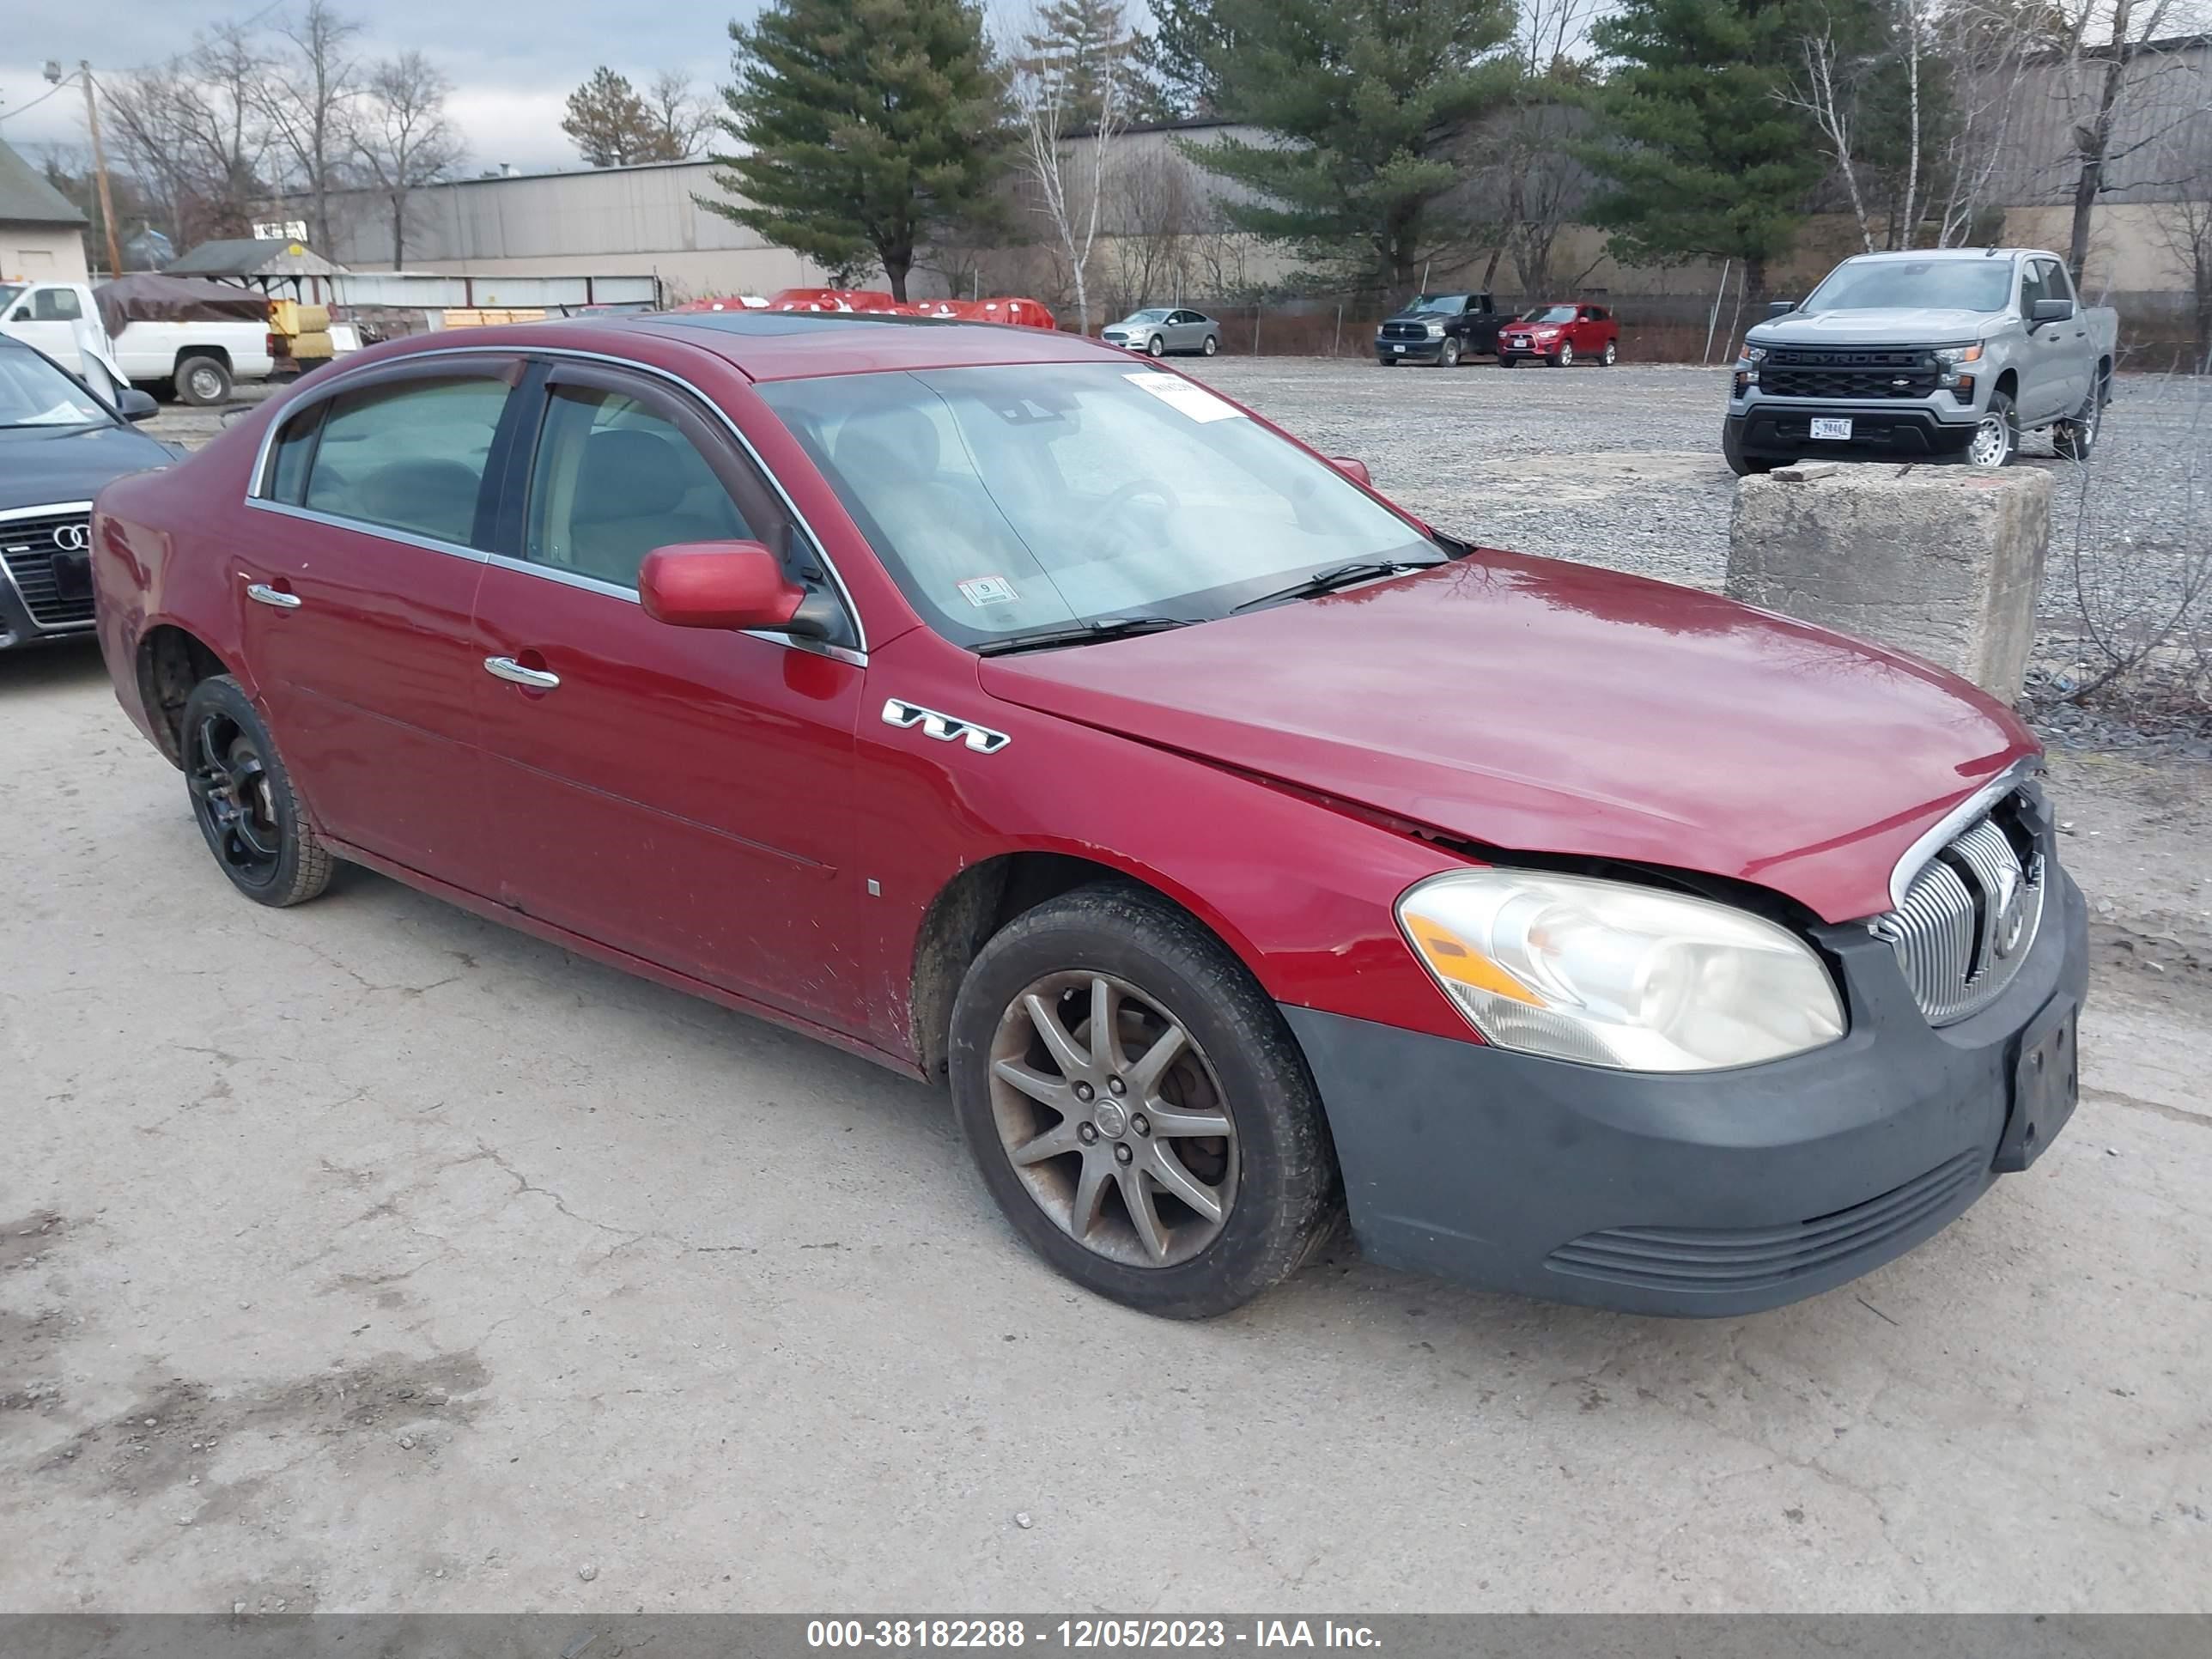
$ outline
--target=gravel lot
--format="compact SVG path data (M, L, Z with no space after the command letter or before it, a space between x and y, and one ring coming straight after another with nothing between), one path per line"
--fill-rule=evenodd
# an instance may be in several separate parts
M1329 453L1357 454L1384 491L1445 530L1488 544L1576 559L1717 590L1723 584L1734 480L1717 442L1727 394L1725 372L1672 366L1501 370L1480 361L1452 371L1322 360L1222 357L1202 366L1202 376ZM2057 471L2052 568L2046 588L2045 655L2056 664L2069 658L2075 619L2075 559L2083 558L2103 609L2131 612L2172 603L2212 551L2212 385L2183 377L2122 375L2100 446L2086 467L2057 461L2043 436L2030 439L2025 463Z
M12 1610L1024 1609L2211 1610L2212 1126L2203 1084L2212 1009L2211 796L2199 769L2061 757L2053 787L2096 918L2095 991L2083 1028L2085 1103L2066 1137L1929 1245L1852 1286L1765 1316L1703 1324L1639 1320L1461 1291L1336 1256L1240 1316L1195 1328L1150 1321L1083 1296L1020 1251L969 1172L940 1097L796 1036L606 970L357 871L313 906L274 913L240 902L209 864L175 775L128 726L90 653L0 655L0 820L15 826L0 948L0 1607ZM1424 372L1231 362L1208 373L1309 437L1370 460L1386 489L1485 539L1710 579L1728 483L1710 444L1713 378L1683 370ZM1500 505L1502 460L1555 487L1553 508Z

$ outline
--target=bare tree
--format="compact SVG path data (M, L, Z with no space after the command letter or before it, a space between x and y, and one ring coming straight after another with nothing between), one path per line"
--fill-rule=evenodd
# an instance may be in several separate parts
M1109 313L1124 313L1137 307L1180 299L1188 276L1188 240L1199 226L1200 209L1188 162L1170 149L1156 148L1120 156L1106 182L1107 270L1104 295Z
M1953 66L1953 119L1935 158L1942 199L1939 207L1931 187L1928 204L1937 220L1936 246L1951 247L1984 239L1986 221L2005 205L1992 199L1992 186L2010 152L2013 128L2025 101L2030 69L2048 42L2035 19L2042 15L2012 0L1955 0L1929 20L1934 53L1947 58Z
M1031 207L1047 219L1059 258L1064 263L1081 334L1090 333L1089 266L1100 230L1110 161L1129 119L1127 64L1121 61L1095 62L1085 57L1127 55L1131 49L1118 4L1085 8L1090 12L1112 18L1108 39L1068 41L1048 34L1050 7L1033 11L1024 39L1030 52L1014 64L1013 94L1021 128L1017 167L1033 198Z
M202 35L190 52L165 64L101 79L101 88L121 159L161 204L181 242L249 234L256 205L267 191L264 171L272 141L260 94L265 64L251 36L240 27L225 24Z
M1518 82L1495 134L1493 159L1487 171L1489 197L1501 205L1500 221L1483 283L1492 286L1500 258L1510 256L1522 297L1532 300L1552 289L1553 252L1558 237L1587 193L1589 175L1571 154L1571 143L1582 135L1583 93L1590 77L1587 59L1576 54L1601 9L1598 0L1525 0L1510 46L1519 70Z
M1846 64L1847 54L1838 45L1832 23L1824 11L1819 15L1820 27L1802 36L1799 41L1802 70L1780 89L1781 100L1808 116L1820 135L1825 155L1845 189L1863 251L1875 252L1876 240L1858 174L1856 146L1858 112L1856 88Z
M331 210L333 195L344 183L353 104L361 93L360 66L350 48L362 27L322 0L311 0L297 23L281 26L276 32L283 44L263 66L256 93L276 147L285 159L294 184L307 200L310 240L325 253L333 244Z
M690 77L678 70L665 70L656 76L642 98L650 121L664 139L667 159L685 159L700 154L703 142L714 127L718 113L713 105L696 93Z
M353 133L353 153L389 212L393 270L403 270L412 194L417 189L447 175L461 159L464 147L445 113L451 82L419 52L411 50L377 64L369 75Z

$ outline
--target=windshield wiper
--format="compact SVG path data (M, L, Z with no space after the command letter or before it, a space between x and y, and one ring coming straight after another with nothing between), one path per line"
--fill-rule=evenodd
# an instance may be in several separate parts
M1356 583L1429 568L1449 561L1441 557L1432 559L1355 562L1332 567L1284 587L1256 597L1231 607L1234 613L1281 602L1331 592Z
M978 655L993 656L1027 650L1095 642L1192 625L1199 619L1156 615L1139 615L1094 619L1072 626L1042 630L986 642L975 647Z

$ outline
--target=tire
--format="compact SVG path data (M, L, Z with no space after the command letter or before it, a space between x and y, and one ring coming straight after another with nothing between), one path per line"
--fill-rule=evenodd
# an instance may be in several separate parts
M1455 337L1448 337L1439 350L1439 365L1443 368L1453 368L1458 366L1462 358L1462 342Z
M1568 368L1573 366L1575 359L1573 348L1571 343L1563 343L1557 352L1547 359L1553 368Z
M2010 465L2019 454L2021 434L2011 396L2000 392L1993 393L1984 416L1975 429L1973 438L1961 457L1962 463L1977 470L1992 471Z
M1395 368L1400 365L1402 360L1395 356L1378 356L1377 361L1379 365L1385 368Z
M1219 347L1218 337L1211 334L1206 336L1201 347L1201 356L1211 358L1218 354Z
M1724 457L1732 471L1738 477L1764 475L1785 462L1773 459L1747 455L1742 449L1739 422L1723 420L1723 448Z
M184 708L182 750L189 797L196 820L216 861L239 891L258 903L282 908L319 896L330 882L336 860L316 836L272 738L252 702L233 677L221 674L202 681L191 690Z
M1518 367L1521 360L1517 357L1501 356L1498 360L1498 366L1504 368L1514 368Z
M2051 431L2055 451L2062 458L2084 463L2089 459L2101 427L2101 414L2106 400L2102 374L2072 416L2054 425Z
M174 384L180 402L199 408L220 404L229 398L234 386L229 370L219 359L202 355L191 355L180 359Z
M1190 916L1147 890L1116 883L1075 890L1015 919L986 944L969 969L951 1014L950 1073L956 1117L986 1184L1015 1231L1049 1264L1085 1288L1146 1312L1176 1318L1209 1318L1241 1306L1289 1275L1328 1232L1340 1207L1340 1188L1320 1101L1302 1053L1272 1001L1220 941ZM1186 1039L1156 1084L1139 1074L1170 1022ZM1213 1219L1148 1173L1171 1162L1194 1195L1219 1210ZM1115 1035L1103 1056L1091 1043L1090 1027L1103 985ZM1054 1062L1032 1003L1057 1031L1071 1065ZM1183 1129L1152 1133L1146 1103L1164 1121L1172 1110ZM1049 1140L1054 1148L1018 1167L1013 1152ZM1126 1193L1133 1187L1151 1220L1150 1241ZM1074 1208L1089 1187L1089 1218L1078 1224ZM1194 1127L1216 1121L1229 1133L1208 1138ZM1029 1080L1026 1087L1006 1081L1008 1069Z
M1616 365L1618 359L1617 342L1608 340L1599 359L1599 366L1608 368Z
M1164 336L1156 333L1149 338L1146 349L1148 356L1156 360L1164 357L1165 354L1164 340Z

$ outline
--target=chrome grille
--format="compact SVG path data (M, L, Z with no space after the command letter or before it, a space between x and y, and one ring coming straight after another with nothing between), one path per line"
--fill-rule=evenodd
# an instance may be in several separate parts
M88 524L88 512L82 508L0 519L0 562L35 623L47 629L88 626L94 617L91 597L64 597L58 590L52 566L55 555L64 550L55 532Z
M2009 834L1996 813L1978 821L1938 852L1911 881L1902 905L1868 923L1870 931L1890 945L1923 1012L1933 1024L1951 1024L1986 1008L2008 986L2031 951L2039 926L2045 898L2045 861L2024 827Z

